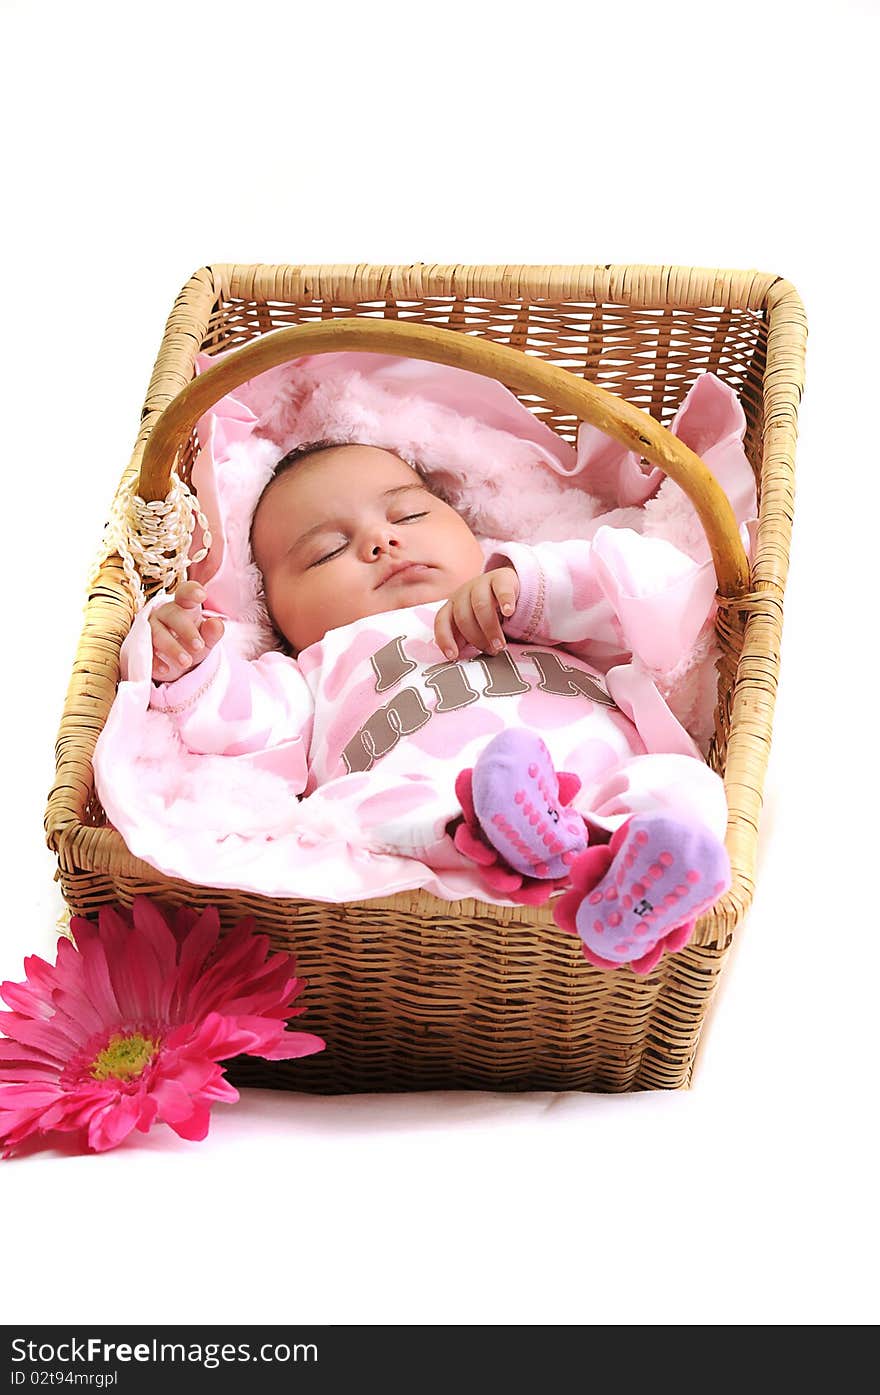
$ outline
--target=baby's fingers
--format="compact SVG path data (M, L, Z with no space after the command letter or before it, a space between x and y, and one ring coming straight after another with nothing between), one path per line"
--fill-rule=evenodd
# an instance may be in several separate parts
M453 608L452 601L448 600L442 607L435 617L435 642L448 659L452 660L458 657L458 644L453 628Z
M474 613L471 597L469 591L452 597L452 621L454 632L460 638L459 645L470 644L478 651L488 650L488 642Z
M154 662L154 669L158 670L166 680L171 680L190 667L193 658L183 646L177 635L164 623L153 615L150 619L150 624Z
M223 621L218 617L209 617L203 620L200 633L205 646L209 651L222 638L225 628Z
M206 597L206 592L200 584L194 581L186 581L179 585L174 596L174 603L184 608L194 608L200 606Z
M492 591L503 616L508 617L514 613L519 596L519 583L517 575L512 568L505 567L488 573Z
M493 578L489 575L482 575L472 586L467 601L461 608L461 617L456 610L455 619L459 626L477 648L497 653L504 647L505 639L498 611L498 603L493 586Z
M175 604L162 619L165 625L173 634L179 642L181 653L181 661L187 661L191 658L201 661L205 654L206 644L201 633L203 622L201 607L183 609Z

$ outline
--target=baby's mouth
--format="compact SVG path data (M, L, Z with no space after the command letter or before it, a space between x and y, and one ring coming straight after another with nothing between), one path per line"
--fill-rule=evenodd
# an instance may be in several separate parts
M393 567L379 583L375 589L381 589L390 581L396 578L416 580L434 569L431 565L419 562L401 562Z

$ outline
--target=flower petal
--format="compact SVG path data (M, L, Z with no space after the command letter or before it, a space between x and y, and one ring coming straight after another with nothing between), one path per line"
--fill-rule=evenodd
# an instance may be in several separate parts
M187 1043L182 1050L163 1049L153 1079L151 1090L155 1090L157 1081L172 1080L183 1088L191 1095L198 1094L216 1075L218 1067L215 1061L209 1056L198 1052L198 1044L192 1045Z
M113 988L107 961L107 947L96 937L82 936L78 943L82 977L82 991L104 1022L109 1023L119 1018L120 1012L119 1004Z
M205 963L218 941L220 930L219 915L215 906L208 906L198 918L180 945L179 956L177 993L172 1008L173 1020L178 1021L188 1016L191 991L202 973Z
M136 1126L140 1111L139 1102L136 1096L121 1096L118 1100L93 1116L88 1128L88 1144L96 1151L105 1151L118 1145Z
M210 1118L210 1106L198 1102L187 1119L175 1122L168 1121L171 1128L182 1138L192 1141L200 1141L205 1138L209 1130Z
M160 985L154 1015L161 1020L167 1019L170 1001L174 990L177 971L178 943L164 916L157 905L145 896L136 896L133 901L132 910L135 927L143 936L155 957L158 968Z
M201 1098L206 1101L217 1102L236 1102L240 1097L238 1090L221 1074L215 1082L205 1088L201 1093Z
M326 1048L326 1042L319 1036L303 1032L286 1032L281 1036L273 1047L254 1053L267 1060L274 1060L293 1059L316 1053Z
M176 1122L188 1118L194 1107L193 1097L181 1083L175 1079L165 1078L153 1082L150 1092L152 1098L157 1107L159 1119L173 1126Z
M55 1021L37 1021L17 1013L0 1013L0 1028L6 1036L26 1046L33 1046L63 1065L76 1049L79 1043L70 1037Z
M39 1064L32 1061L18 1062L12 1062L6 1061L0 1070L0 1083L23 1083L28 1082L57 1083L60 1072L57 1063L50 1065Z
M57 1075L59 1063L57 1056L46 1053L33 1046L24 1046L20 1043L5 1037L0 1037L0 1081L4 1078L8 1064L15 1063L19 1064L26 1062L40 1069L54 1069Z
M166 1020L168 1001L173 988L173 979L169 981L163 973L161 953L156 946L151 932L136 927L131 933L126 948L127 960L136 998L137 1010L142 1017L159 1021Z
M61 1097L62 1092L57 1083L37 1081L17 1084L0 1084L0 1109L15 1111L23 1109L45 1108Z
M53 1010L46 997L28 982L18 983L6 981L0 984L0 995L10 1008L26 1016L40 1017L47 1020L53 1016Z

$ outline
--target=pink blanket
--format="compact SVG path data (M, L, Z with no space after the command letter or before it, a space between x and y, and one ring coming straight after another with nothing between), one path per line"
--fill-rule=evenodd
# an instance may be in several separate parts
M436 477L480 537L534 542L572 537L592 538L602 524L616 527L612 546L603 534L608 595L634 653L702 751L707 747L715 699L714 572L702 528L684 493L658 470L643 471L636 456L585 423L579 429L576 447L560 439L499 383L463 370L385 355L349 353L305 357L263 374L227 397L198 424L202 450L192 478L215 539L208 557L191 571L208 589L207 608L223 616L235 645L250 658L273 644L247 539L253 506L279 457L295 445L328 437L390 447ZM447 900L486 895L476 877L464 871L436 872L415 859L376 854L352 846L356 833L293 795L281 763L269 753L229 756L194 755L183 747L164 713L149 710L151 659L148 613L168 597L161 593L139 613L122 649L122 680L94 755L96 787L108 816L132 852L164 873L201 885L328 901L366 899L420 886ZM729 495L748 551L756 516L754 479L742 446L746 420L734 393L710 373L696 379L670 429L703 458Z

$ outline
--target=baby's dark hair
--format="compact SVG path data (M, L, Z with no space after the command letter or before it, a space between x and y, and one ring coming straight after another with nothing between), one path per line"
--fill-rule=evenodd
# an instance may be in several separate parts
M272 475L261 493L254 511L254 517L260 503L265 495L279 478L304 458L337 447L346 443L324 439L314 442L303 444L291 450L277 462Z

